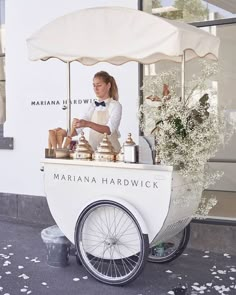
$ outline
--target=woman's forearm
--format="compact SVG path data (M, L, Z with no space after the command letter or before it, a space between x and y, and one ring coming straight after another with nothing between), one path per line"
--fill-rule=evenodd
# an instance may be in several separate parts
M72 127L75 128L83 128L87 127L92 129L98 132L103 134L105 133L109 135L111 134L110 128L109 127L105 125L101 125L93 122L82 119L80 120L75 118L73 121Z
M98 132L103 134L105 133L109 135L111 134L110 129L109 127L105 125L101 125L90 121L88 121L88 127Z

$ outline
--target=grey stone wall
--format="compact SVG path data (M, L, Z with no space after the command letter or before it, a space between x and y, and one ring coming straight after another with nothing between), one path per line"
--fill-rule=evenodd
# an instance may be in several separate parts
M0 124L0 149L12 149L14 148L13 139L14 138L8 137L4 137L4 125L2 124Z
M232 222L227 222L229 223L224 222L220 223L219 221L215 223L207 220L203 222L191 222L191 235L188 247L191 248L205 251L209 251L219 253L223 253L221 254L227 253L231 255L236 255L236 225Z
M36 196L20 195L14 194L0 193L0 217L4 218L12 219L29 223L42 224L49 225L56 224L51 214L47 203L47 199L44 197Z

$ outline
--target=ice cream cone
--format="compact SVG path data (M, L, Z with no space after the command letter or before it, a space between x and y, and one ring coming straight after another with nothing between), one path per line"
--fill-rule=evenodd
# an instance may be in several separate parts
M71 129L70 136L72 137L77 135L76 129L73 127Z
M56 149L57 147L56 131L57 130L49 130L49 138L48 142L49 148L51 148Z
M56 130L56 134L57 146L58 148L62 148L63 141L67 134L66 130L62 129L63 128L59 128Z
M67 136L63 144L63 148L68 148L70 144L72 139L71 136Z
M57 140L57 148L62 148L63 138L63 136L59 135L56 136Z
M52 149L51 139L50 138L50 134L48 137L48 149Z

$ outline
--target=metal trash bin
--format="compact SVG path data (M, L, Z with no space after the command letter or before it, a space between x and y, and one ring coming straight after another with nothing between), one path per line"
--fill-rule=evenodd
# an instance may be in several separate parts
M47 264L51 266L58 267L64 267L68 265L69 263L69 259L71 243L64 235L61 231L57 225L56 225L43 229L41 232L41 236L46 246L47 252Z

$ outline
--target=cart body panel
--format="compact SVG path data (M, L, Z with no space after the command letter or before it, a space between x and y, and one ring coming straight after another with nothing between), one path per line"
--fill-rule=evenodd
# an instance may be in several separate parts
M190 220L192 215L196 209L195 203L197 204L199 200L195 195L191 198L196 200L196 202L191 202L186 206L181 206L182 202L178 205L178 199L180 195L186 197L186 193L191 195L190 184L185 184L185 181L175 172L171 166L135 164L71 160L45 159L43 162L44 166L45 190L50 210L56 222L67 238L74 244L74 232L77 220L81 213L88 205L98 200L113 200L125 206L136 218L144 234L148 234L149 240L155 242L160 238L180 232Z

